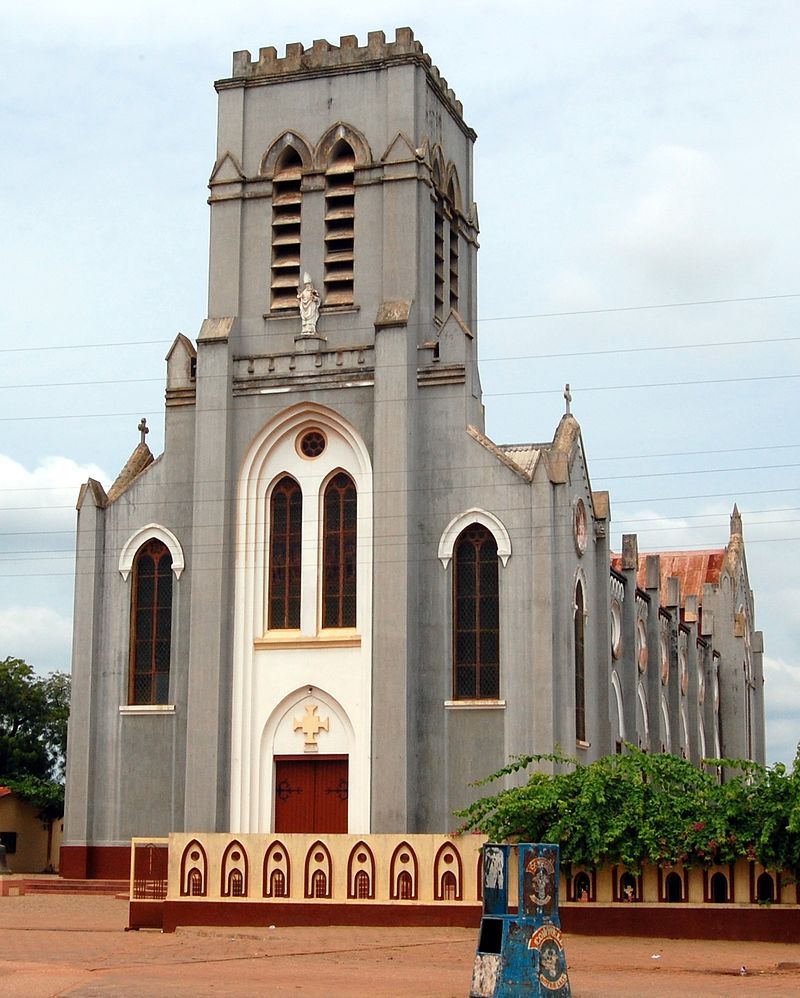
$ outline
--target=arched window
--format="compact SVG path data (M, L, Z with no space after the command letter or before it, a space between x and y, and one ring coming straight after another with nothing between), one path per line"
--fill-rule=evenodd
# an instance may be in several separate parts
M270 894L274 897L287 897L285 876L282 870L273 870L270 879Z
M161 540L151 539L140 548L134 560L132 594L129 673L129 703L136 705L167 704L169 699L169 679L171 648L172 604L172 554Z
M454 699L498 699L500 690L499 645L499 581L497 544L491 532L482 524L474 523L461 532L454 549L453 598Z
M271 305L272 309L296 308L299 283L302 197L301 189L302 161L296 150L289 145L280 156L274 174L273 182L272 205Z
M627 870L621 874L619 881L619 899L628 902L634 902L638 900L638 886L636 877Z
M575 719L576 741L586 742L585 678L585 625L583 585L578 581L575 592L574 629L575 701Z
M452 871L446 871L443 875L441 884L443 900L448 900L452 901L457 900L458 887L455 875Z
M459 303L459 237L458 224L457 201L452 177L448 189L448 206L450 215L449 234L449 307L457 310Z
M332 149L325 179L325 246L324 269L325 303L332 305L352 304L354 299L354 248L355 194L354 181L355 153L346 140L340 139Z
M322 870L316 870L313 875L311 881L312 893L312 897L321 898L328 897L327 878L325 874Z
M371 896L371 888L369 875L366 871L362 870L356 873L355 880L355 896L359 899L369 899Z
M408 871L402 871L398 876L397 882L399 899L404 900L414 900L414 896L413 881L411 875Z
M775 895L774 882L772 877L768 872L763 872L758 876L756 891L756 900L760 903L772 903L775 899Z
M589 876L586 872L582 871L577 874L574 883L574 900L583 901L587 901L591 900L591 881Z
M351 478L344 472L339 472L331 480L325 489L323 505L323 565L322 628L356 627L356 553L357 531L357 498L355 486Z
M679 874L675 872L671 872L666 876L665 883L665 901L672 903L683 902L683 881Z
M444 215L442 198L441 194L437 194L434 212L434 316L442 321L444 317L444 290L445 286L444 269Z
M727 879L724 874L720 872L715 872L711 878L710 885L710 898L713 903L728 903L728 884Z
M244 897L244 881L242 873L239 869L234 869L229 872L227 894L232 897Z
M300 629L302 531L302 493L297 481L286 475L275 485L270 498L269 594L268 629Z
M205 894L202 875L198 869L194 868L189 872L188 878L189 894L191 896L202 896Z

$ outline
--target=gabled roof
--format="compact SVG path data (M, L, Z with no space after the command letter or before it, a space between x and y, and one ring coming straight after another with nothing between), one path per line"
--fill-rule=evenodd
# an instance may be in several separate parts
M109 504L113 502L123 494L137 477L155 460L147 444L143 442L138 444L108 492L107 500Z
M546 444L513 444L497 445L498 449L506 455L525 475L532 477L536 463L542 450L549 446Z
M730 571L744 557L742 521L738 506L734 505L730 522L730 538L726 547L714 549L685 551L639 552L637 564L637 586L644 590L647 576L647 561L649 554L657 554L659 558L660 590L666 591L669 578L678 577L680 584L681 600L684 604L687 596L696 596L700 605L702 603L703 589L706 584L719 585L723 569ZM612 555L612 568L619 572L623 570L623 555Z
M474 426L468 425L467 430L468 434L511 470L528 482L533 480L533 472L540 450L531 445L510 445L500 446L496 444Z

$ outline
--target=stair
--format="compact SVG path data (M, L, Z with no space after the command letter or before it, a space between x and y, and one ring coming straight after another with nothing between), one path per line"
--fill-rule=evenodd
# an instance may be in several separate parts
M63 879L59 877L27 877L20 881L25 894L53 894L122 896L127 898L129 891L129 882L125 880L93 879Z

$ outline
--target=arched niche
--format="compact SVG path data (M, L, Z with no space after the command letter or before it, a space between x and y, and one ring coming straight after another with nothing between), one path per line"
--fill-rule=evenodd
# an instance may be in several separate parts
M356 168L370 166L373 158L369 145L364 135L352 125L340 121L331 126L321 137L314 150L314 164L317 169L324 171L331 165L332 153L338 144L343 141L352 149L354 158L353 166Z
M303 172L311 169L313 157L309 144L306 139L293 130L287 130L275 140L262 157L259 169L259 176L270 179L274 177L277 169L289 150L293 151L299 158Z

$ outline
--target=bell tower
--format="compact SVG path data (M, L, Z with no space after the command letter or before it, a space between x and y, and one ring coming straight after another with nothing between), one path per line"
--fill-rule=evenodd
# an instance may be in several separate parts
M256 60L246 51L235 52L231 77L217 82L219 109L217 158L210 181L211 229L209 317L234 319L229 339L234 352L290 352L301 329L298 297L307 276L319 303L318 336L329 348L373 341L375 320L384 302L406 302L415 347L427 341L454 309L469 328L474 328L476 300L477 211L472 200L474 132L464 122L461 104L408 28L400 28L389 43L382 32L372 32L362 47L354 36L342 36L338 46L317 39L309 49L291 43L281 58L273 47L262 48Z

